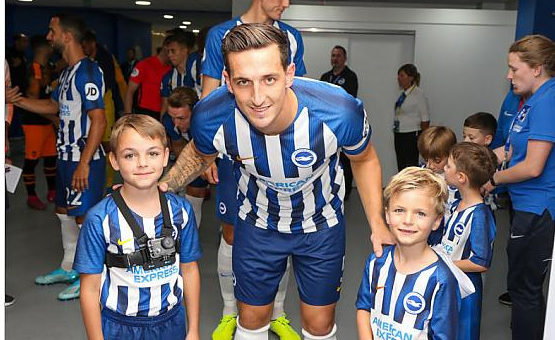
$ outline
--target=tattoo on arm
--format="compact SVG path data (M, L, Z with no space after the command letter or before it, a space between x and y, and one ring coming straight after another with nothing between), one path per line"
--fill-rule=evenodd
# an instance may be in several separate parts
M215 160L216 156L212 156L200 155L194 146L194 142L192 140L184 147L175 164L166 175L162 178L161 182L167 182L169 189L167 190L174 192L179 191L196 178Z

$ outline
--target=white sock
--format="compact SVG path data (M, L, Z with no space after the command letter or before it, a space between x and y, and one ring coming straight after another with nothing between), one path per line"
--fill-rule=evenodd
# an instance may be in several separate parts
M67 271L72 270L73 263L76 249L77 241L79 233L79 229L75 220L75 217L64 214L56 214L61 222L61 230L63 250L64 250L63 257L61 264L61 268Z
M240 324L239 319L237 319L237 327L234 339L237 340L268 340L268 331L270 327L270 324L258 329L254 330L250 330L243 328Z
M197 227L198 229L201 223L202 213L202 204L204 200L204 198L191 196L186 194L185 196L187 200L191 203L195 217L196 223L197 223Z
M226 243L222 235L218 252L218 265L217 269L222 297L224 304L224 306L222 314L225 315L237 312L236 301L234 294L234 288L232 266L232 251L233 247Z
M337 340L336 336L335 335L337 330L337 326L335 323L330 333L326 335L322 336L314 336L304 329L302 329L302 333L304 337L304 340Z
M287 261L287 265L286 270L280 282L277 293L275 298L271 320L275 320L284 314L284 303L288 286L289 276L291 265L291 257L289 257Z

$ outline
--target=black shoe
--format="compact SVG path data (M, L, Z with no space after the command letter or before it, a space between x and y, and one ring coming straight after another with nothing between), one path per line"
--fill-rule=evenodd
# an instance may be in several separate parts
M13 296L9 295L6 294L5 297L5 307L8 307L14 304L15 302L15 298Z
M510 292L506 292L502 294L501 294L498 299L499 303L500 303L507 306L511 307L512 306L512 302L511 297L509 293Z

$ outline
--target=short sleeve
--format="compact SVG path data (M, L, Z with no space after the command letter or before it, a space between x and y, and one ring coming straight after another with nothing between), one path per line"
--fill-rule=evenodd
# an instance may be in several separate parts
M92 62L87 62L83 67L76 77L75 84L82 99L84 113L96 109L104 109L104 104L103 100L104 92L104 83L102 71L96 63Z
M429 122L430 120L429 110L428 106L428 102L426 97L422 91L421 90L418 96L417 107L420 118L422 122Z
M488 207L482 204L476 208L473 214L469 239L470 243L470 249L471 253L469 259L473 263L488 268L491 264L493 253L493 245L496 233L496 229L492 214Z
M145 75L144 68L144 62L139 62L133 69L128 80L138 84L142 83Z
M343 147L344 152L348 155L356 155L365 150L370 140L371 134L371 129L366 110L365 110L361 101L353 98L356 102L346 106L346 110L342 112L343 117L342 124L338 124L338 128L342 131L337 135L342 139L337 143Z
M73 269L82 274L99 274L103 271L107 247L103 233L101 217L95 214L87 214L87 215L80 231L76 251Z
M194 213L190 204L190 203L182 199L182 211L184 215L188 217L185 223L185 218L181 227L180 236L180 263L187 263L195 261L201 257L202 253L200 246L197 227Z
M209 31L207 38L201 66L201 73L212 78L220 80L222 78L222 74L224 67L223 56L221 50L222 42L222 38L217 27L215 27Z
M433 311L429 326L429 339L440 340L449 340L456 339L459 326L459 314L461 299L457 282L454 277L450 277L450 279L440 284L440 285L433 299Z
M373 259L375 259L375 255L373 254L367 258L364 269L362 278L357 297L356 304L356 308L359 309L370 311L374 303L373 299L374 295L371 289L370 283L372 280L370 269L371 264Z
M555 85L545 91L533 106L528 116L530 121L530 131L528 139L531 140L537 140L555 143L555 119L552 117L555 117Z
M301 34L298 33L300 32L295 32L295 36L297 43L297 50L294 56L293 61L295 65L295 76L304 76L307 72L304 62L303 58L304 56L304 45L303 40Z
M171 93L170 82L173 70L172 68L170 71L169 71L163 76L160 87L160 91L161 97L165 98L169 97Z

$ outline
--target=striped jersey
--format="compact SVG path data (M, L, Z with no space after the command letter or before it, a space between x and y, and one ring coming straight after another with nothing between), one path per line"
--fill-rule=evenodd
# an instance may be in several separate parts
M188 56L186 64L185 86L191 88L195 89L200 98L202 90L201 83L201 74L200 70L201 66L201 55L197 52L193 52Z
M457 199L452 205L450 209L450 216L444 220L443 227L443 235L441 241L440 249L454 261L467 259L476 264L485 267L490 267L493 254L493 245L496 234L496 227L493 214L489 207L483 203L476 204L460 211L456 211L461 201Z
M342 149L347 155L356 155L364 151L370 141L371 129L361 101L348 94L341 88L335 85L306 78L295 78L291 88L298 99L298 110L292 124L278 135L264 135L251 125L236 105L235 99L225 86L217 89L195 106L190 131L199 152L209 155L221 153L235 161L235 176L238 183L238 217L250 225L286 233L307 233L334 226L343 221L343 200L345 188L343 170L339 163L339 153Z
M59 104L59 112L60 122L57 141L58 158L62 160L71 161L80 161L82 151L85 147L91 124L91 120L86 112L96 109L104 109L103 99L105 88L102 71L96 62L86 57L75 64L64 69L59 78L59 83L52 93L51 98ZM93 161L105 156L105 154L101 144L92 157Z
M223 77L222 73L225 67L222 51L222 41L229 31L234 27L243 24L240 16L222 23L210 29L207 35L205 49L203 55L201 69L202 74L215 79L221 79L223 84ZM295 63L295 76L305 76L306 70L303 59L304 51L303 41L300 33L295 28L280 21L274 21L274 26L286 32L289 40L289 61Z
M174 67L166 73L163 77L160 86L160 91L161 97L165 98L169 97L171 93L174 89L178 87L182 87L186 86L186 72L182 73L178 71L177 67Z
M448 265L439 256L437 261L412 274L404 274L397 272L394 261L394 252L395 246L384 247L383 255L378 259L373 253L366 261L365 268L357 298L356 308L370 312L370 321L374 339L386 339L415 340L420 339L449 340L456 339L459 320L458 315L461 302L461 297L457 280Z
M195 219L190 203L178 195L166 193L167 202L172 226L174 227L173 237L180 240L180 253L176 255L176 262L167 266L146 271L140 265L129 268L105 267L106 252L117 254L127 254L139 250L139 245L134 238L133 233L111 196L105 198L89 211L80 232L74 264L74 269L80 273L91 274L101 274L100 303L102 307L127 316L155 316L164 314L183 301L183 282L178 264L192 262L200 258L201 254ZM163 222L162 213L153 218L142 217L132 212L139 225L150 238L161 237Z

